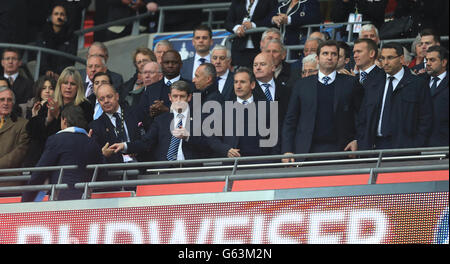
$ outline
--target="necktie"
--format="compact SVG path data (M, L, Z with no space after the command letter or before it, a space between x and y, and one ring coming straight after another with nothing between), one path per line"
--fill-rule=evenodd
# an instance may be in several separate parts
M242 103L243 105L247 105L248 103L247 99L246 101L245 99Z
M166 85L170 87L172 84L173 83L169 80L170 81L167 81Z
M264 92L266 97L267 101L273 101L273 98L272 97L269 89L271 85L266 83L267 84L262 84L265 88Z
M14 82L14 78L11 76L9 77L8 78L9 82L11 86L12 86Z
M434 93L437 88L437 83L440 79L439 77L435 77L434 76L433 81L431 88L431 94L435 94Z
M368 74L365 72L363 71L359 74L361 75L360 81L361 85L367 78Z
M93 119L96 120L102 115L103 111L98 101L96 101L94 109L95 111Z
M392 106L391 105L393 90L393 80L396 78L391 76L389 79L388 89L386 95L384 106L383 114L382 115L381 132L382 136L388 136L391 134L390 119L390 114Z
M93 88L92 90L93 85L94 84L90 83L87 88L86 95L86 97L89 97L93 92Z
M124 128L122 120L119 114L117 112L112 115L116 118L115 123L117 137L120 143L126 141L125 138Z
M328 85L328 82L332 79L330 77L326 76L322 78L324 85Z
M172 135L170 144L167 155L167 159L168 161L172 161L177 160L177 155L179 146L181 139L177 138ZM179 120L179 121L176 127L179 128L183 127L182 126L182 120L183 116L182 114L178 114L177 117Z
M5 122L5 119L2 117L0 120L0 130L2 128Z
M205 58L201 58L198 60L202 63L200 64L204 64L206 61L206 59Z

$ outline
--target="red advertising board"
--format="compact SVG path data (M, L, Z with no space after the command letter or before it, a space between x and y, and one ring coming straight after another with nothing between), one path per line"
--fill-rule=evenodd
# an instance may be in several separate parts
M317 198L244 202L235 202L110 208L13 213L0 213L0 243L7 243L79 243L94 244L135 243L142 244L169 243L184 244L231 243L235 244L256 243L282 244L293 243L358 243L448 243L448 192L433 193L399 194L346 197Z

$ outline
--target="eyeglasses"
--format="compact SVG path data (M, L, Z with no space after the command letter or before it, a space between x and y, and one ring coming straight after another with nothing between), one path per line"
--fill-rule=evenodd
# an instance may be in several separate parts
M381 56L379 59L380 61L384 61L386 60L391 61L401 56L401 55L397 56L391 56L385 57Z

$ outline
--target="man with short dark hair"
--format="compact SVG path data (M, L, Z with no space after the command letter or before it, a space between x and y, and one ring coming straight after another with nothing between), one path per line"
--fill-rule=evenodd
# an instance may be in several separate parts
M137 153L148 150L151 150L156 160L163 161L168 161L192 159L205 157L203 155L207 150L207 144L202 145L201 137L191 136L189 131L193 129L193 120L190 116L191 110L189 107L189 102L192 98L191 87L189 83L181 80L172 84L170 88L169 98L171 102L171 112L166 112L156 117L149 131L145 134L141 140L131 141L126 141L114 144L109 148L117 153L121 152L126 153Z
M439 46L441 41L440 37L434 30L430 29L423 29L419 34L421 38L420 42L421 46L420 47L425 54L430 46ZM424 58L424 62L417 65L412 68L412 69L415 73L420 74L426 72L426 58Z
M449 146L449 78L447 69L448 65L449 54L448 50L441 46L432 46L427 50L426 59L426 68L427 72L426 76L430 89L433 105L433 128L427 146Z
M290 154L344 151L355 151L359 148L356 144L356 136L355 117L359 110L360 103L363 93L362 88L354 77L336 72L336 68L339 55L339 47L336 41L327 41L320 44L318 48L319 73L299 80L295 85L289 104L288 110L283 125L281 153ZM292 162L294 159L283 159L283 162Z
M82 199L83 189L75 189L74 184L82 182L90 182L93 173L85 168L89 164L102 164L102 155L101 150L97 143L89 137L87 131L88 125L84 117L83 110L78 106L70 105L63 108L61 115L61 131L49 137L47 140L44 151L39 161L36 166L39 167L72 165L78 165L78 169L64 170L64 176L61 180L61 184L68 184L69 190L60 190L56 200L65 200ZM59 175L59 171L51 172L43 171L33 172L28 183L30 185L38 185L43 184L48 178L51 184L58 184ZM29 192L25 192L22 197L22 202L32 202L41 197L36 190Z
M365 89L371 89L372 86L384 81L385 75L383 70L376 65L376 61L378 57L378 48L376 44L373 40L369 39L359 39L355 41L353 50L354 56L354 60L359 72L356 76Z
M195 73L198 67L203 64L207 62L211 62L210 54L210 50L213 44L212 35L212 31L209 27L204 25L200 25L195 28L193 34L192 43L195 49L195 54L194 56L183 61L183 66L180 73L183 78L190 81L195 77Z
M362 150L373 149L408 148L420 147L424 147L430 135L432 126L432 103L429 89L430 90L423 79L411 73L409 69L402 66L403 52L403 47L397 43L386 43L382 49L380 58L384 69L386 73L384 81L373 87L373 89L365 89L365 93L359 117L358 128L358 145Z
M11 88L15 94L16 102L17 105L25 103L34 96L33 91L33 81L26 78L19 73L19 69L22 64L21 55L18 49L10 48L5 48L2 53L1 64L4 69L4 73L3 75L9 83Z
M206 102L212 100L219 102L222 105L224 102L224 97L219 91L217 87L216 75L217 75L214 65L210 63L206 63L201 65L197 68L193 82L196 89L193 93L198 93L201 95L202 105Z

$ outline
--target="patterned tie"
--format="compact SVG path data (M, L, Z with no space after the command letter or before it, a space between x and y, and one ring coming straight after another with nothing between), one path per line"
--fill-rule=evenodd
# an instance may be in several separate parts
M332 79L330 77L326 76L322 78L324 85L328 85L328 82Z
M86 97L89 97L93 92L93 85L94 84L90 83L87 88L86 95Z
M261 85L265 87L265 89L264 91L267 101L273 101L273 98L272 97L269 89L271 85L267 83Z
M435 94L434 93L437 88L437 83L440 79L439 77L435 77L434 76L433 81L431 88L431 94Z
M10 77L8 77L9 82L11 86L14 84L14 79L11 75Z
M120 116L117 112L112 115L116 118L115 123L116 131L119 142L123 142L126 141L125 138L124 128L121 117Z
M391 104L393 91L393 80L396 78L391 76L390 78L389 76L389 81L388 88L385 100L383 112L382 117L381 132L382 136L388 136L391 134L390 119Z
M364 82L367 78L368 74L365 72L363 71L359 74L361 75L360 82L362 85Z
M201 58L198 60L202 63L200 64L204 64L206 61L206 59L205 58Z
M179 146L181 139L177 138L172 135L170 144L167 155L167 160L169 161L173 161L177 160L177 155ZM177 117L179 120L178 124L177 124L176 128L181 128L182 126L182 122L183 114L178 114Z
M168 82L167 80L166 86L169 86L169 88L172 84L173 83L169 80Z
M96 120L102 115L103 111L98 101L96 101L94 109L95 111L93 119Z

